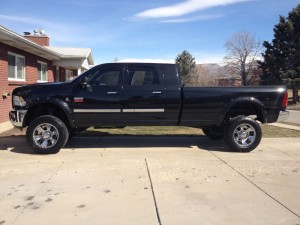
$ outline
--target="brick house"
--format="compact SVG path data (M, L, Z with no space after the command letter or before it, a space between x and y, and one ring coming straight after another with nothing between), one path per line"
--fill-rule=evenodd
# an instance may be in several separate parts
M49 37L41 33L32 35L26 31L24 36L18 34L0 25L0 132L8 129L12 127L9 120L8 113L11 108L11 94L14 88L24 85L41 82L65 81L73 78L91 67L94 63L91 49L87 48L67 48L53 47L49 46Z

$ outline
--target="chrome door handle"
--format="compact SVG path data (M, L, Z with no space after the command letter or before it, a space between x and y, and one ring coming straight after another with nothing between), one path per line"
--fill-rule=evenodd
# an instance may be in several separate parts
M119 93L117 92L110 91L106 93L108 94L106 95L115 95Z
M162 92L160 91L153 91L152 94L162 94Z

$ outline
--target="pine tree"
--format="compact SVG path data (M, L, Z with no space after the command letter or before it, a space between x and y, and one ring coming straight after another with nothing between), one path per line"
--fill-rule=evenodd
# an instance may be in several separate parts
M274 26L274 38L270 44L267 40L263 44L265 51L262 55L263 57L263 61L259 62L261 68L263 72L262 81L263 79L263 84L286 84L288 87L293 89L293 101L298 103L299 99L298 92L300 85L300 4L289 13L287 18L280 16L279 23Z
M196 64L195 59L188 51L184 50L182 53L178 54L175 60L175 62L179 71L181 78L183 84L186 85L190 84L192 76L196 73Z

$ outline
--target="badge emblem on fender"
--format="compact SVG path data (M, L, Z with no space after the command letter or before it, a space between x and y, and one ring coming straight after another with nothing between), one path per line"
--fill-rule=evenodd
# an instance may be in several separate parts
M84 98L82 97L74 97L74 102L76 103L80 103L84 101Z

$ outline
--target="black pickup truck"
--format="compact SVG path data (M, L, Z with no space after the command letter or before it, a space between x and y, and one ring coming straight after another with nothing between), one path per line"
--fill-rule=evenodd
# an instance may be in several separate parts
M27 142L35 152L47 154L56 153L65 145L74 132L79 131L91 126L98 127L151 126L185 126L202 128L205 135L213 139L223 139L233 151L248 152L256 148L261 141L262 133L259 125L256 121L263 123L271 123L288 116L286 108L288 98L286 86L230 87L182 87L177 69L174 64L135 63L110 63L96 66L69 82L65 83L42 83L20 87L15 89L12 94L12 103L13 109L10 113L10 119L14 126L21 128L28 126L26 133Z

